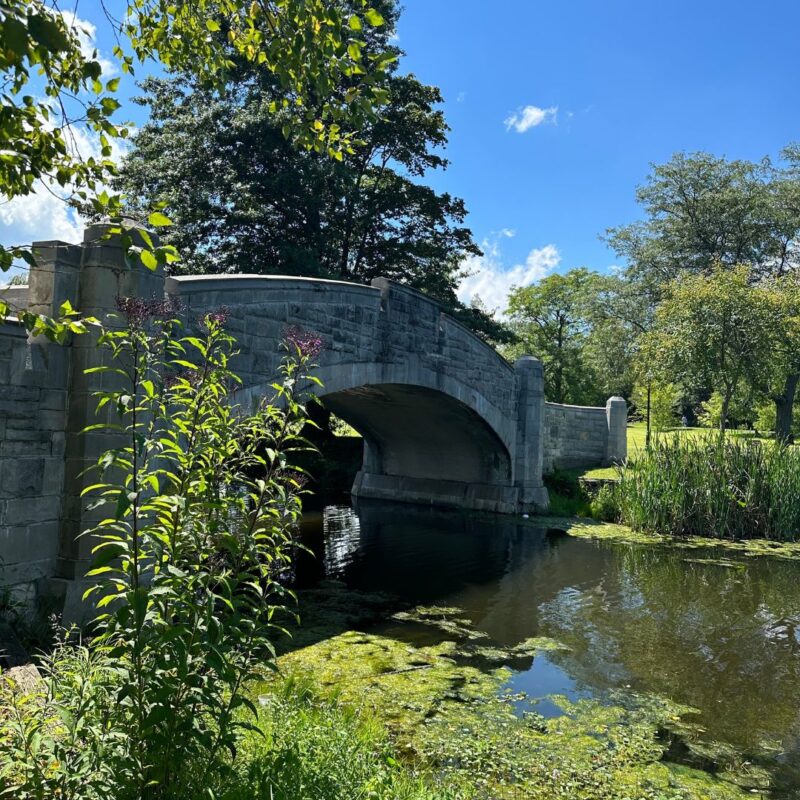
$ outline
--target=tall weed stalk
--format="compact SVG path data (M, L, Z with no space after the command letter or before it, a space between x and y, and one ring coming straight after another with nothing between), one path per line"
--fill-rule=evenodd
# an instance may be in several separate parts
M93 531L95 562L89 574L97 582L85 595L96 603L92 640L80 651L59 653L31 698L16 700L10 714L0 713L0 793L17 798L135 798L139 800L215 797L232 765L244 730L252 728L255 711L246 689L276 659L273 645L288 598L280 578L290 563L294 526L301 509L302 476L292 465L292 452L306 447L299 433L307 418L301 391L320 343L314 336L291 331L274 395L248 414L232 402L239 380L229 366L236 344L225 328L225 311L203 317L197 333L185 334L167 305L122 299L119 306L128 318L127 328L103 331L98 342L113 356L107 366L96 368L114 388L97 392L98 409L113 408L117 420L96 425L119 443L100 457L95 468L98 481L84 491L105 516ZM86 722L82 748L64 749L78 718ZM94 685L89 695L76 692L75 681Z

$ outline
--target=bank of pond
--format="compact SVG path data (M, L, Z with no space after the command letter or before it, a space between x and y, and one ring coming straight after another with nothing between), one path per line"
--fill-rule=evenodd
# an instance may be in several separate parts
M656 437L649 447L635 450L627 463L603 472L604 480L579 482L580 471L558 473L547 478L555 511L582 514L606 521L621 522L636 530L679 537L708 537L726 540L761 539L786 542L800 539L800 447L779 446L772 442L721 437L713 432L702 436L686 437Z
M306 520L302 539L312 552L298 557L294 576L301 620L279 659L280 671L255 689L264 737L253 738L242 768L248 795L232 790L230 797L683 798L796 797L800 789L800 545L758 541L721 544L712 538L672 540L613 524L552 518L525 519L364 504L358 507L332 506Z

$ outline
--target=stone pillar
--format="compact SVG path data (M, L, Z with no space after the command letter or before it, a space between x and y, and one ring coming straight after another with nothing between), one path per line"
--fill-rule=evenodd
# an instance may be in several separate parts
M627 459L627 405L625 400L617 395L607 399L606 408L606 413L608 429L608 434L605 465L621 463Z
M519 492L520 511L545 510L549 507L549 499L547 491L542 482L544 418L544 386L543 367L540 360L531 356L523 356L514 363L517 423L516 448L514 470L514 483Z
M122 444L119 436L103 430L81 433L87 426L117 420L116 410L107 405L98 415L94 391L111 388L117 377L107 373L86 374L84 370L111 363L109 351L97 346L97 333L73 337L66 429L65 473L62 522L55 588L64 592L64 619L81 619L80 596L84 588L81 583L92 559L93 538L80 535L107 515L107 509L87 510L88 498L81 498L81 491L88 485L97 482L97 475L91 472L81 475L105 450ZM89 226L85 231L79 271L77 307L83 316L94 316L107 325L119 326L122 320L108 320L107 315L115 310L118 296L164 297L164 276L162 271L151 272L128 258L119 236L110 234L110 224L98 223Z
M47 593L47 580L53 573L57 559L64 475L65 417L71 349L52 342L44 336L28 336L20 326L8 323L0 344L0 581L11 588L11 599L32 610L41 592ZM76 303L81 248L53 240L33 244L34 262L30 270L28 286L18 299L19 305L38 314L54 318L64 300Z

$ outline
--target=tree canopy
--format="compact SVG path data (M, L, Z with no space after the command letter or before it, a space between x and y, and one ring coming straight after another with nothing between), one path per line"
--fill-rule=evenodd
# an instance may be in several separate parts
M151 59L190 76L207 90L223 91L232 70L240 63L256 66L272 76L276 87L272 110L282 112L282 133L300 146L339 158L350 148L356 132L387 98L382 84L386 67L395 56L384 51L366 51L365 37L385 23L380 13L363 0L257 0L195 0L191 3L166 3L161 0L128 0L122 4L122 17L115 17L103 6L109 28L118 40L113 53L124 73ZM96 214L119 216L120 200L103 188L114 172L111 143L128 132L111 118L121 105L115 96L120 78L105 75L97 52L87 52L80 40L80 22L74 12L62 12L56 3L43 0L2 0L0 7L0 75L2 79L0 114L0 194L5 201L43 189L60 188L68 200L88 205ZM7 271L16 259L33 260L27 242L0 248L0 269ZM101 157L85 157L73 144L78 128L100 138ZM52 322L15 308L20 320L31 330L62 331ZM176 255L171 248L146 247L145 265L152 268ZM0 301L0 320L9 313L8 303ZM164 217L157 212L148 219L157 225Z
M492 338L503 338L503 328L479 309L462 306L456 296L462 259L480 251L465 223L466 209L463 200L433 189L424 181L428 172L448 167L442 152L449 130L440 107L440 89L398 72L395 60L384 83L386 102L379 116L368 121L339 161L298 146L282 134L282 112L273 107L282 89L272 74L248 62L239 63L223 92L214 93L189 74L144 82L142 102L151 107L150 121L137 133L132 151L123 163L117 187L128 197L133 215L155 204L163 205L175 224L163 236L184 254L181 271L221 273L249 272L299 275L366 282L381 275L426 292L477 332ZM392 0L375 3L386 23L365 37L364 52L392 52L397 59L402 53L388 41L399 10Z

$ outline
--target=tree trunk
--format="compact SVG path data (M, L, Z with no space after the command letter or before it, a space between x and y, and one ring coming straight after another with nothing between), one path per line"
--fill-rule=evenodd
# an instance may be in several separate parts
M646 425L646 449L649 450L651 441L651 383L648 381L647 388L647 402Z
M724 437L727 425L727 418L731 400L733 394L733 390L726 390L723 399L721 410L720 424L719 425L720 436Z
M793 405L800 374L793 374L787 376L782 394L773 398L775 403L776 411L776 426L775 435L776 441L783 443L788 442L791 436L791 432L793 417Z

